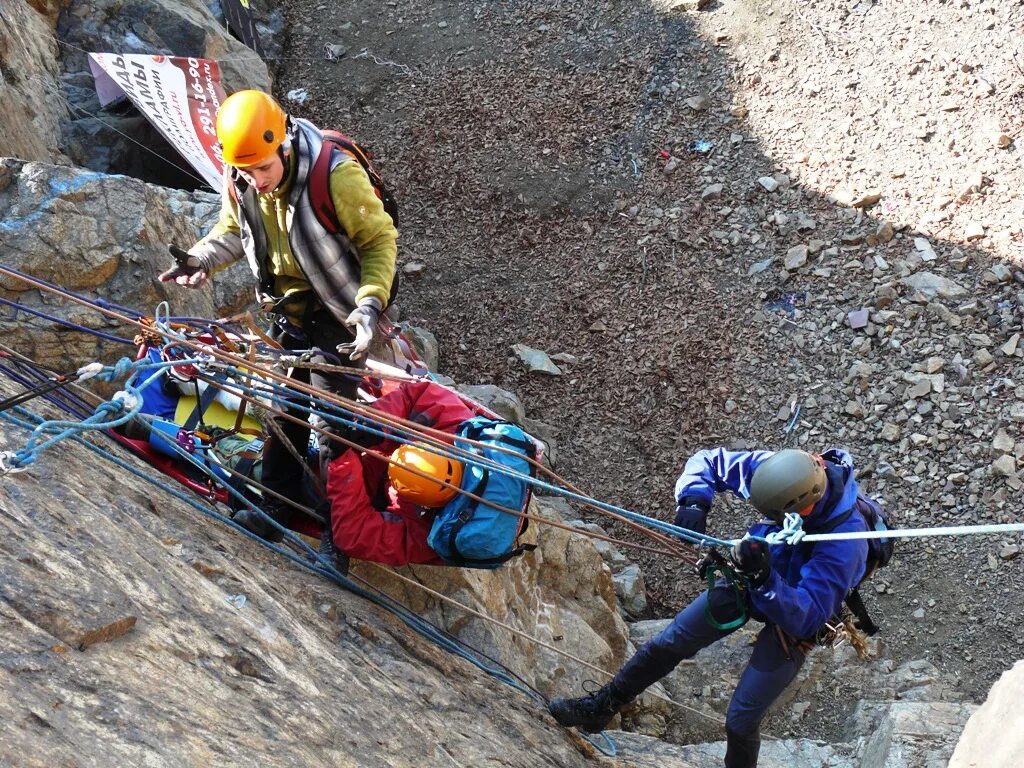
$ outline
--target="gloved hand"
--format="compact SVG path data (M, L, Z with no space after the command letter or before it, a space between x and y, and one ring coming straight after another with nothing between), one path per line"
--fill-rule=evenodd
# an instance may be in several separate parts
M198 258L189 254L182 249L174 245L168 245L168 250L176 262L174 266L160 274L158 279L162 282L174 282L180 285L191 288L200 288L208 278L208 274Z
M343 355L347 354L351 360L357 360L366 355L379 319L380 311L372 302L361 305L351 312L345 321L346 325L354 329L355 337L354 341L336 346L338 353Z
M708 504L698 497L684 497L677 506L674 524L679 527L702 534L706 533L706 519L709 509Z
M748 538L744 538L735 544L730 552L729 559L737 572L747 578L752 587L759 587L767 581L771 572L771 557L767 543Z

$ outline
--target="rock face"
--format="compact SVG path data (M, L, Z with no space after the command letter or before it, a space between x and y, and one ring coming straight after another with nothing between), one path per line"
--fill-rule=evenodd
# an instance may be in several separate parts
M159 53L219 59L224 83L228 92L247 87L269 89L270 77L266 66L256 53L227 33L218 5L199 0L79 2L0 0L0 66L5 74L0 80L0 107L5 130L0 131L0 154L26 160L60 162L69 158L78 165L105 172L128 173L143 179L193 189L199 182L167 143L134 108L126 105L102 114L85 52Z
M0 751L0 764L32 767L53 765L412 766L428 765L582 766L590 762L535 702L417 636L390 615L274 554L77 445L66 441L49 450L28 470L0 482L0 571L1 715L8 724ZM464 572L448 568L418 569L412 575L448 595L600 665L617 665L627 645L608 570L585 540L548 528L537 552L498 572ZM394 594L542 688L577 686L592 673L400 584ZM3 422L0 449L21 448L28 434ZM391 590L393 584L378 570L363 564L356 573Z
M216 220L220 198L211 194L189 194L127 178L71 168L0 158L0 252L6 265L79 294L100 298L151 316L160 301L170 301L173 314L212 317L225 316L252 301L252 274L242 263L217 275L208 287L193 291L156 281L157 275L171 264L165 243L192 244ZM63 370L97 358L130 354L128 347L46 325L43 321L26 322L30 314L6 311L0 321L0 331L9 345L47 365ZM31 308L64 318L84 326L130 339L136 331L128 326L30 287L22 281L0 278L0 296Z
M1020 704L1024 695L1024 661L1018 661L992 688L986 701L974 712L966 726L949 763L949 768L1009 768L1020 765L1024 751L1024 726Z
M589 541L562 529L532 522L522 541L538 543L538 549L495 572L426 567L404 568L399 573L546 643L606 670L613 671L625 660L628 638L626 627L618 613L612 574ZM602 677L599 673L476 616L468 614L415 587L388 575L387 570L371 564L359 564L357 571L408 606L514 670L522 678L548 696L580 690L584 680ZM530 512L560 522L560 501L539 497Z
M4 127L0 134L0 156L10 155L30 160L55 162L64 158L57 148L60 143L60 123L68 118L68 112L60 100L50 98L49 94L57 90L59 73L57 44L52 37L52 25L41 13L21 0L0 0L0 69L5 73L0 79L0 111Z

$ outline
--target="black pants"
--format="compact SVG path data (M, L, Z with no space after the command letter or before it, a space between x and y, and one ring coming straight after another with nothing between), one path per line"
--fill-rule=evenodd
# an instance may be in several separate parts
M350 329L337 321L325 308L311 313L304 323L302 339L285 333L276 334L277 340L288 350L315 349L319 352L312 357L311 362L364 368L366 357L357 362L336 354L337 345L353 341L354 335ZM275 434L279 430L271 430L264 452L262 470L262 483L270 489L298 502L302 502L303 470L288 448ZM297 367L292 372L290 378L322 390L355 400L359 377ZM306 457L311 429L307 421L309 414L295 409L285 409L288 413L302 420L301 425L279 415L271 417L299 456ZM317 441L322 458L328 460L345 447L318 432ZM298 395L292 399L298 404L309 408L310 402ZM314 419L322 428L327 426L319 419Z

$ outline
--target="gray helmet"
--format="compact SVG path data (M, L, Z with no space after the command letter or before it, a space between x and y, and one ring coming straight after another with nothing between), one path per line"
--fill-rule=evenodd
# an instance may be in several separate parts
M821 461L811 454L801 450L789 449L776 453L763 462L755 469L750 486L750 501L761 513L780 522L786 513L795 512L821 500L826 490L826 474Z

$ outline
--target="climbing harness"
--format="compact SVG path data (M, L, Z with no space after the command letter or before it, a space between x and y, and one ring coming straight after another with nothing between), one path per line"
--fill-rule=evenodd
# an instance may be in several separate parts
M708 592L725 584L733 593L738 616L732 620L721 622L713 615L710 600L705 601L704 616L710 626L721 631L731 631L744 625L750 619L746 606L746 583L717 549L709 549L698 562L694 569L698 576L706 581Z

